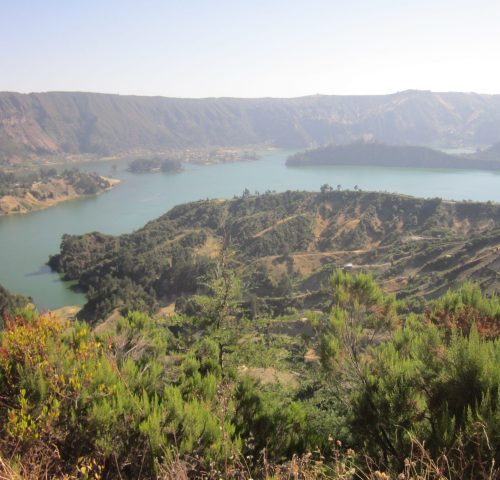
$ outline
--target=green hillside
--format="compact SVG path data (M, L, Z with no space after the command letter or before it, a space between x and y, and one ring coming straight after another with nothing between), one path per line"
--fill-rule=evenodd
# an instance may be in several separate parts
M116 180L103 177L94 173L88 173L82 172L77 169L66 169L60 172L55 169L30 169L17 171L13 169L5 170L0 167L0 216L17 213L24 213L52 206L60 202L84 196L96 195L109 189L120 182Z
M25 307L29 303L30 299L22 295L18 294L13 294L6 289L0 284L0 316L2 316L8 312L12 312L17 309Z
M152 313L161 307L177 301L179 308L193 308L185 298L204 290L204 282L216 266L216 260L224 246L234 251L231 261L247 286L247 306L265 312L283 312L289 306L321 306L325 300L322 295L324 282L334 268L351 262L354 270L372 272L386 291L397 293L399 298L432 298L467 280L478 281L485 292L496 292L500 286L500 205L420 199L400 195L366 192L338 191L324 188L322 193L291 192L253 196L246 195L229 201L207 200L178 206L134 233L116 237L95 233L78 236L63 236L60 253L51 258L50 265L83 288L89 300L81 315L94 320L109 314L116 306L145 309Z

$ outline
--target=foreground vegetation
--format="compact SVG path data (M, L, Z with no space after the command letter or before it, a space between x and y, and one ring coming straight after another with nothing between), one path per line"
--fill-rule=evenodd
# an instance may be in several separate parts
M26 309L4 315L4 328L0 335L0 467L4 478L226 478L445 479L460 478L497 479L500 438L499 386L500 382L499 299L484 297L477 286L468 285L427 304L422 314L410 313L408 306L383 293L369 275L336 272L329 278L329 307L322 311L290 311L284 316L256 316L252 321L243 312L241 280L222 258L207 282L207 293L196 298L199 309L197 315L152 316L136 311L121 311L93 329L84 322L64 323L53 316Z

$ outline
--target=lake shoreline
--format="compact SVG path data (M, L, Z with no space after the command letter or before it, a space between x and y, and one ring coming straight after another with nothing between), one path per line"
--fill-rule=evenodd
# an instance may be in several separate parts
M38 199L34 197L30 190L23 196L6 195L0 198L0 217L6 216L23 215L50 208L64 202L97 196L110 190L120 183L120 180L107 177L101 175L100 178L106 181L110 185L97 192L92 194L80 194L73 191L62 195L54 195L52 198Z
M100 161L82 165L82 171L96 172L101 176L119 179L121 184L102 195L81 198L76 201L61 202L53 207L35 211L30 215L7 215L0 217L0 243L3 247L1 257L0 283L11 291L24 293L33 298L39 308L48 309L85 303L85 295L75 292L55 273L51 272L35 275L54 253L58 253L63 234L80 234L96 231L111 235L133 232L177 205L209 198L229 199L241 195L247 189L250 193L271 191L282 192L289 190L318 191L323 184L330 184L335 190L339 184L342 190L352 190L355 186L364 191L392 192L423 198L442 197L445 202L467 200L482 202L491 201L500 202L500 174L493 172L470 170L449 170L376 167L310 167L290 168L285 165L286 158L293 150L269 152L259 160L206 166L190 164L181 172L173 174L146 173L138 175L126 171L127 163L122 161Z

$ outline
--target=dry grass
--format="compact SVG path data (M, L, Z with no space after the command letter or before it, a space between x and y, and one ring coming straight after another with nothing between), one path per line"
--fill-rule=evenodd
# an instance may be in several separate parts
M182 458L178 456L159 465L159 479L164 480L187 479L200 480L230 479L239 480L415 480L499 480L500 470L493 460L481 462L474 461L467 453L467 446L476 442L489 442L486 433L480 424L475 435L464 442L459 441L450 451L442 453L438 458L433 458L423 443L413 439L409 457L405 459L400 469L378 467L372 459L358 454L351 449L345 449L340 442L331 440L331 449L327 460L319 450L301 455L294 455L289 461L279 464L269 463L265 449L261 452L259 457L253 463L251 457L246 458L239 454L231 456L223 471L218 470L211 464L208 469L204 469L197 458Z
M319 451L312 452L302 455L294 455L289 461L279 464L269 463L265 449L261 452L259 458L252 462L251 456L246 458L234 452L228 452L228 457L222 466L217 467L214 463L205 464L203 459L197 456L181 456L176 452L156 464L157 480L220 480L224 479L243 480L431 480L457 480L461 479L488 480L497 480L500 476L500 471L494 460L473 465L461 442L447 453L443 453L437 459L433 458L423 443L413 440L410 456L404 460L404 466L400 469L384 469L377 465L369 458L358 455L352 449L344 449L339 441L332 441L332 448L327 460ZM75 468L75 475L50 475L42 458L36 455L31 459L24 459L24 463L18 471L14 466L0 456L0 480L77 479L94 479L102 477L93 475L82 476L80 468ZM478 432L480 438L467 441L489 441L483 432Z
M79 306L65 306L57 309L52 310L52 313L58 318L64 321L74 320L81 309L83 307Z
M268 227L257 233L252 237L256 238L259 238L272 231L278 226L288 222L298 217L304 215L299 213L300 214L295 214L277 221L272 226Z
M207 239L203 245L195 250L198 255L205 256L212 258L217 258L220 254L222 248L222 244L221 240L212 235L208 235Z
M271 367L266 368L252 367L248 367L242 364L238 369L241 375L246 375L258 381L263 385L274 384L278 384L294 388L298 387L298 382L297 375L291 372L281 371Z
M0 456L0 480L22 480L23 477L22 477L15 471L11 465L2 458Z

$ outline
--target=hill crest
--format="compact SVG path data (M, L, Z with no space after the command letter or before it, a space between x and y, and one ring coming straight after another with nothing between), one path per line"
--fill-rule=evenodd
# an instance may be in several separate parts
M500 205L489 203L445 202L439 199L421 199L400 195L370 192L326 191L321 193L297 192L244 196L227 201L209 200L179 205L134 233L117 237L95 233L79 236L64 235L60 254L52 257L50 265L91 293L84 313L94 318L103 317L122 302L138 302L154 311L161 304L196 293L203 286L203 279L212 268L219 246L229 241L235 250L235 267L245 280L249 292L257 295L271 308L283 307L283 298L299 298L304 302L316 302L324 280L332 269L346 264L375 274L387 291L395 292L402 298L434 297L466 280L479 282L485 292L498 292L500 264Z

